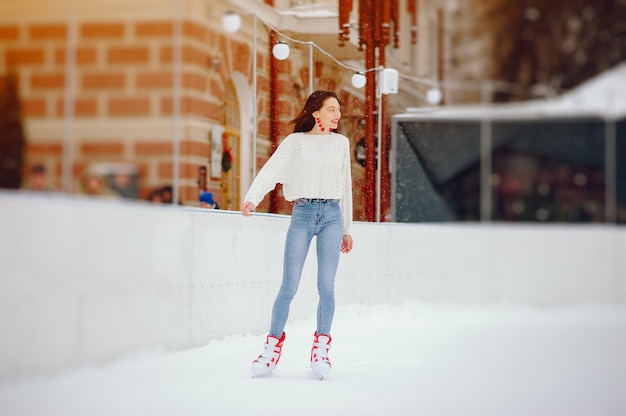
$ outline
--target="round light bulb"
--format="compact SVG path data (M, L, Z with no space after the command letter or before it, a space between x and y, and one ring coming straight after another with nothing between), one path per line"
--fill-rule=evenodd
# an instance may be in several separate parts
M241 18L237 13L233 11L228 11L222 18L222 23L223 27L227 32L234 33L240 28L242 23Z
M366 78L364 74L360 72L357 72L352 76L351 81L352 85L356 88L362 88L366 83Z
M279 41L274 45L272 49L272 53L275 58L279 60L285 60L289 56L290 50L288 45L284 42Z
M442 98L442 93L440 89L435 87L431 88L427 91L427 97L426 95L427 101L431 104L438 104L441 102Z

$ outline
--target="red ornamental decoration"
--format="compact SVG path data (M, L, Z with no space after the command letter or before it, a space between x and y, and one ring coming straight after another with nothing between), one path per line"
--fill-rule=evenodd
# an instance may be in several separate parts
M222 170L223 172L227 172L231 169L233 160L232 155L230 149L226 148L223 152L222 161Z
M365 74L366 78L365 95L365 163L365 186L366 190L365 207L366 221L374 221L376 214L376 123L375 117L376 111L376 87L375 68L386 66L385 50L391 39L391 32L393 27L393 45L396 49L399 45L399 0L382 1L378 0L360 0L358 4L359 28L359 50L365 50ZM353 0L339 0L339 45L343 47L350 38L350 16L353 6ZM384 221L385 212L389 199L388 173L387 160L383 157L381 161L381 207L379 220ZM376 116L381 117L382 132L388 131L385 118L386 108L386 97L382 95L382 112ZM389 139L388 134L383 133L381 138L383 155L387 153L384 149L388 148ZM417 0L409 0L408 9L410 13L417 14Z
M374 0L361 0L358 2L359 8L359 46L360 50L367 46L383 47L389 44L391 27L393 24L393 47L397 48L399 44L399 0L384 1ZM350 36L350 17L353 7L353 0L339 0L339 46L345 46L345 42L349 40ZM409 0L407 4L407 10L411 16L412 25L416 27L417 17L417 0ZM370 46L369 39L371 34L373 42Z

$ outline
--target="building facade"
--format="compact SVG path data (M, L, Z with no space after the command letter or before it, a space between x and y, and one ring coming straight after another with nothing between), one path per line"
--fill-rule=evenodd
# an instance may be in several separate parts
M34 164L44 165L54 186L68 193L88 193L87 178L94 173L107 176L104 181L113 181L117 170L128 166L135 182L134 197L145 199L152 190L172 185L175 197L185 205L197 206L199 191L212 191L221 208L236 210L255 174L290 129L289 122L313 89L336 89L343 104L341 131L352 141L355 219L364 219L367 194L364 169L358 158L358 145L364 134L364 92L350 83L354 70L363 68L363 53L356 42L359 20L356 0L350 18L352 38L345 46L338 46L338 2L232 0L228 1L190 0L143 0L130 2L119 0L24 0L0 4L0 78L16 77L25 142L23 175ZM453 0L399 0L398 43L387 47L387 67L397 68L401 75L398 95L387 97L387 116L410 107L426 105L426 91L449 74L460 76L448 26L456 23L463 13ZM290 212L279 191L262 202L260 211ZM222 19L228 11L237 11L243 24L235 33L224 29ZM289 59L279 60L270 54L274 43L283 41L290 45ZM445 97L447 104L455 100L454 96Z

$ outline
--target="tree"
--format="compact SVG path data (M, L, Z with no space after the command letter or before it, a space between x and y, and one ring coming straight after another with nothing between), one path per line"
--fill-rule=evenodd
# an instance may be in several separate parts
M529 92L534 87L543 85L558 91L567 90L626 59L626 0L569 0L564 2L551 0L495 0L488 2L475 2L481 9L476 24L492 37L493 60L491 78L519 84ZM498 94L493 98L497 101L510 100L510 94Z

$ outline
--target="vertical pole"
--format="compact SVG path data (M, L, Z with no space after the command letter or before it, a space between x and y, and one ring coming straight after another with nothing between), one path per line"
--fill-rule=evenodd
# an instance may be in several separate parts
M492 120L483 117L480 126L480 217L481 221L491 221L492 217L493 203L493 192L491 180L492 170ZM492 89L491 82L487 81L482 83L481 88L481 99L483 104L491 103Z
M380 90L380 77L383 67L379 67L376 94L378 102L377 123L377 147L378 151L377 154L376 177L376 222L380 222L381 214L381 182L382 162L382 158L381 156L383 152L382 145L382 121L383 117L382 112L382 94Z
M393 177L390 181L390 191L389 203L390 217L392 222L396 222L396 210L397 188L397 177ZM389 172L397 172L397 144L398 140L391 140L390 144L389 165ZM398 121L391 121L391 137L398 137Z
M438 22L437 31L437 45L438 49L437 58L438 61L437 66L438 74L438 78L440 85L443 85L445 72L444 63L445 62L444 55L445 51L444 42L445 29L444 14L443 10L440 7L437 11ZM446 101L446 95L444 89L442 89L442 97L439 105L445 105Z
M491 184L492 162L491 158L492 148L492 121L484 118L481 121L480 131L481 133L480 142L480 215L481 221L490 221L492 218L493 192Z
M66 40L65 63L65 75L64 82L65 86L64 95L64 124L62 162L62 172L61 176L62 188L66 193L71 193L73 189L73 165L74 143L75 100L76 45L76 41L77 37L76 32L76 0L69 0L68 5L67 28Z
M364 5L368 9L363 9L361 24L365 47L365 61L366 75L365 98L365 128L366 132L365 139L365 213L366 221L373 222L375 214L375 172L376 168L375 163L375 129L374 120L376 93L376 80L374 71L376 59L375 52L373 17L374 5L372 0L368 0Z
M253 58L252 91L253 100L252 101L252 113L253 117L252 134L252 178L256 178L257 168L257 122L258 118L257 101L257 17L255 13L253 20Z
M270 129L271 155L275 152L278 146L279 123L278 98L278 75L279 71L277 59L273 56L272 51L273 47L276 43L276 33L272 30L270 33L269 51L270 61L270 78L269 82L270 104ZM269 213L278 213L278 193L276 188L269 193Z
M379 203L379 208L377 214L377 221L384 222L385 218L385 214L388 208L389 192L389 175L387 153L389 143L386 112L387 114L387 95L379 93L379 106L378 115L379 119L378 136L378 162L377 169L379 185L377 192ZM389 7L383 7L384 13L381 13L385 18L383 22L383 34L378 51L378 64L381 71L386 67L386 46L389 42L389 25L385 26L385 21L389 23Z
M617 200L616 196L617 190L617 171L616 152L617 148L616 139L616 120L613 118L605 120L605 206L605 222L610 223L615 223L617 220Z
M309 43L309 93L309 97L313 92L313 43Z
M172 70L173 91L172 98L172 146L173 150L172 161L172 204L178 204L180 197L180 158L181 124L181 100L182 96L181 85L182 49L182 6L179 0L173 0L173 27Z

